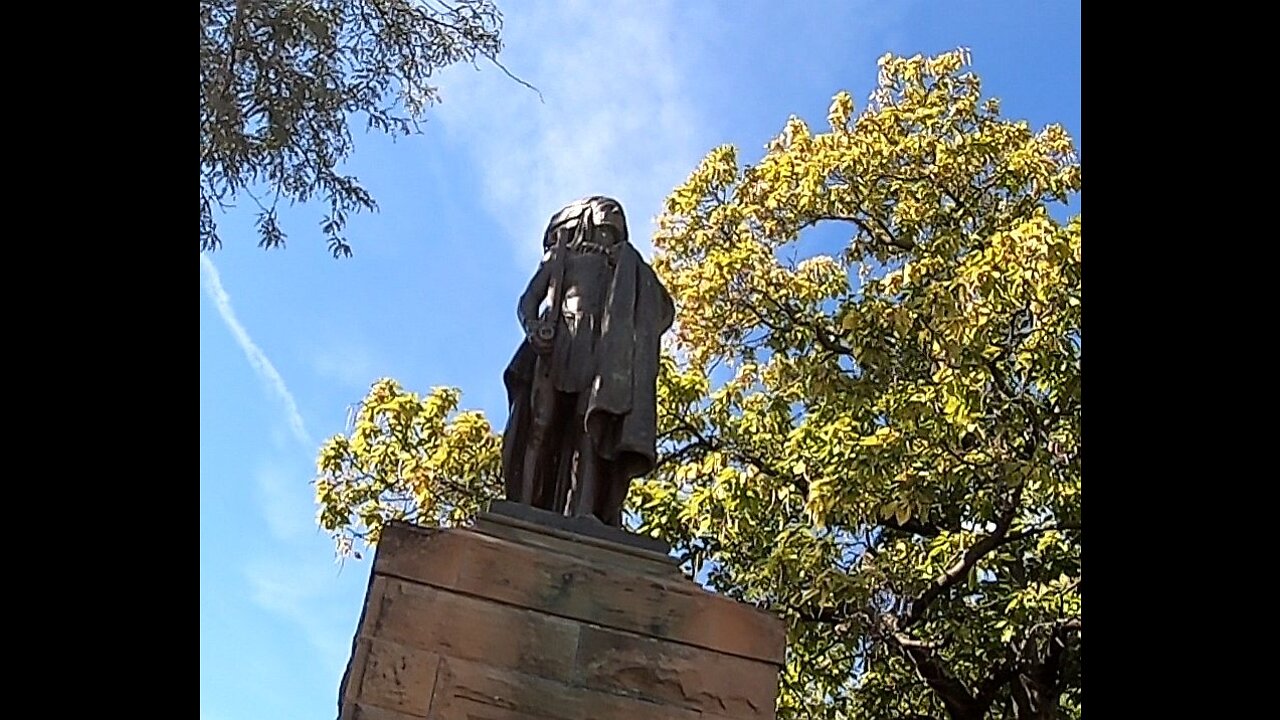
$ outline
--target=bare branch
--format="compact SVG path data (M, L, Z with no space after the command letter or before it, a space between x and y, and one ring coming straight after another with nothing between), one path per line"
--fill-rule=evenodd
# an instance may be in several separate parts
M496 66L510 79L530 90L534 91L538 96L540 102L545 104L545 100L540 90L526 81L510 72L494 55L486 54L485 57Z
M981 717L984 709L980 707L977 700L965 685L948 672L931 648L901 632L894 632L889 635L910 659L918 674L938 696L951 717L956 718Z

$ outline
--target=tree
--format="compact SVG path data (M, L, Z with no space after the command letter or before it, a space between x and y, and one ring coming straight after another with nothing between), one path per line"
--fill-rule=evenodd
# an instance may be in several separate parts
M215 206L223 210L243 194L258 206L257 224L262 248L283 246L287 237L277 221L278 201L303 202L320 195L329 206L321 226L334 257L352 255L344 231L348 213L376 209L376 202L355 178L338 170L353 148L349 122L356 116L364 116L368 128L398 137L416 131L426 109L438 100L438 89L428 83L434 73L454 63L485 57L495 62L500 49L501 16L491 0L352 0L200 0L200 90L200 251L215 250L222 244L215 218Z
M856 116L849 93L835 95L823 133L792 117L756 165L740 167L733 147L715 148L668 200L654 240L656 269L678 302L677 331L659 378L661 459L653 475L635 484L628 503L640 530L671 541L688 569L718 592L771 609L789 622L788 666L782 678L780 718L1051 718L1080 715L1080 217L1054 218L1080 187L1080 167L1067 132L1054 124L1034 133L1026 123L1004 119L995 100L983 100L963 50L934 57L884 57L870 105ZM345 483L323 459L342 454L336 437L321 456L322 482ZM348 530L360 523L330 503L327 528Z
M315 490L321 509L318 519L320 526L334 534L339 554L361 557L355 543L375 544L385 523L400 520L435 526L457 525L469 519L502 490L501 463L501 437L495 434L481 412L457 412L461 392L454 388L436 387L426 398L407 392L391 378L377 381L352 416L350 436L338 435L326 441L320 452Z

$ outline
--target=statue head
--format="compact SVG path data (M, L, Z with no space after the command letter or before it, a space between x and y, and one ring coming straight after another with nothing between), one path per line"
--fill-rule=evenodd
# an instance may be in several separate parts
M627 242L628 234L624 212L618 200L602 196L593 196L570 203L552 216L543 239L543 248L550 248L555 244L558 233L567 233L566 238L567 243L586 241L597 245L612 246Z

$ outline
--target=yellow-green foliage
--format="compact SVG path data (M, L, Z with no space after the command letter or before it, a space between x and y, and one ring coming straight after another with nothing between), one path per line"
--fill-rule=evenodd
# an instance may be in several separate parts
M435 388L426 398L405 391L392 379L378 380L356 410L349 435L336 435L324 443L318 456L318 477L315 484L320 526L334 534L340 553L357 553L352 540L375 544L383 525L390 520L403 520L430 525L454 525L468 519L501 490L500 440L481 412L456 412L461 393L454 388Z

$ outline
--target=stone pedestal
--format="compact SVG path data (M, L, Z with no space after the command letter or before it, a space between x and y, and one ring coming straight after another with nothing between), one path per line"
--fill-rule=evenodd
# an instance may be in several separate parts
M785 628L776 617L703 590L682 576L672 560L642 540L599 525L582 534L568 520L527 508L496 503L498 512L483 513L472 529L431 530L398 523L385 529L377 550L364 609L340 693L340 720L774 720L778 673L784 660Z

